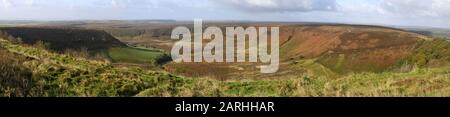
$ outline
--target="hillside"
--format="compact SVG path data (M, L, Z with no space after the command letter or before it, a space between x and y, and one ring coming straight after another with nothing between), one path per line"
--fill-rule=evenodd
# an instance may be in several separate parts
M281 64L279 72L274 75L259 75L257 69L254 64L246 63L229 64L187 63L174 63L166 65L167 70L176 73L189 76L197 76L221 78L228 78L233 77L238 79L243 78L281 77L285 76L305 74L323 75L331 78L335 78L347 74L355 72L357 73L364 72L381 72L388 71L399 68L399 63L409 56L414 53L421 42L427 40L429 41L434 39L419 34L398 29L376 26L316 24L310 24L306 25L282 25L280 28L280 56ZM213 72L208 72L208 74L196 72L201 71L199 66L207 66L206 68ZM449 49L445 47L435 51L444 51ZM447 60L440 65L448 65ZM416 62L410 62L411 66L415 66ZM450 55L447 53L440 55Z
M34 45L42 42L44 44L45 48L56 52L69 54L83 57L88 58L103 59L107 59L115 63L123 63L140 64L143 66L151 66L168 61L167 56L162 52L158 50L154 49L146 49L130 47L120 41L106 32L99 30L86 29L74 28L52 27L6 27L0 28L0 31L6 35L5 38L9 38L11 36L25 44Z
M332 78L339 77L350 73L373 72L377 73L399 69L405 66L427 66L430 61L422 58L419 63L416 56L415 60L410 59L415 53L421 44L423 40L434 40L429 37L420 33L394 28L378 26L337 24L305 23L255 23L249 22L245 23L215 22L207 22L203 26L218 26L222 28L229 26L280 26L280 44L281 65L278 74L264 75L259 74L258 69L255 64L247 63L229 64L211 63L169 63L164 65L165 70L175 74L194 77L207 77L219 79L232 79L273 78L306 74L323 75ZM152 48L165 51L165 53L169 53L172 46L176 41L170 39L170 33L172 28L178 26L186 26L192 29L192 24L186 22L138 24L116 22L112 23L105 22L103 23L86 23L74 26L77 28L82 28L98 30L104 30L123 42L136 47ZM115 57L128 59L139 58L140 54L134 57L124 57L121 55ZM445 66L447 61L429 64ZM135 63L143 63L141 61L149 59L134 59ZM122 52L129 51L126 49L114 49ZM446 55L444 51L440 55ZM445 47L440 50L446 50ZM210 72L201 72L206 70Z
M280 34L281 51L282 59L287 60L295 60L299 58L318 58L317 62L336 72L340 73L357 72L366 71L381 72L394 65L402 58L409 54L412 51L418 40L429 39L424 36L399 30L388 28L364 26L323 26L319 25L317 26L312 26L290 27L283 28L284 32Z
M3 27L5 28L0 28L0 30L9 34L16 38L21 38L24 43L30 44L34 44L39 41L50 44L49 48L53 50L62 51L69 49L75 49L77 50L81 48L87 48L88 50L92 50L105 49L115 47L125 47L126 45L107 33L103 31L97 30L93 30L69 28L61 28L29 27Z
M132 96L138 93L142 90L157 86L155 83L160 80L168 81L180 78L161 72L143 71L137 68L117 68L106 62L89 60L50 52L38 48L16 45L2 39L0 41L1 56L2 80L1 92L3 96L76 96ZM158 84L164 85L162 81Z
M450 67L432 68L418 68L409 72L399 73L392 72L376 73L361 73L353 74L335 79L331 79L320 76L299 75L295 76L286 76L280 79L238 80L221 81L217 80L200 78L185 78L158 71L150 71L132 67L115 67L108 63L97 61L88 60L50 52L37 48L14 44L0 38L0 70L3 71L0 75L0 96L25 97L35 97L39 96L62 97L85 96L89 97L104 96L212 96L216 97L223 96L450 96Z
M410 32L405 30L387 27L362 25L332 24L310 23L238 23L211 22L203 24L206 26L218 26L222 28L229 26L249 26L253 25L258 26L276 25L280 26L280 52L282 63L278 74L269 76L265 75L259 75L254 64L245 63L237 64L219 64L215 63L211 64L203 63L170 63L165 66L166 70L181 75L197 77L209 77L223 79L236 78L238 79L247 78L275 77L279 76L305 74L319 74L332 77L343 75L354 72L379 72L388 71L398 68L403 59L413 53L421 40L431 40L430 37L414 32ZM148 28L141 26L114 24L103 24L100 29L104 29L125 43L142 47L149 47L161 49L169 52L172 46L177 41L170 40L170 29L176 26L186 26L192 28L192 24L166 24L147 24ZM81 27L86 27L94 29L98 25L92 25L86 24ZM199 71L208 70L212 72L199 72ZM412 67L416 63L410 63Z

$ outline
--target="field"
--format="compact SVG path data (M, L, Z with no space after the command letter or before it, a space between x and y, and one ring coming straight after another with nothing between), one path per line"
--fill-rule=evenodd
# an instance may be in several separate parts
M153 49L140 48L124 47L117 47L115 48L111 48L108 50L108 54L111 58L113 62L124 63L147 64L156 64L157 60L162 58L166 56L163 52Z
M112 58L113 62L118 62L123 61L121 62L139 63L148 63L152 62L150 60L157 57L163 55L159 52L152 51L139 49L133 48L110 48L108 51L109 56Z

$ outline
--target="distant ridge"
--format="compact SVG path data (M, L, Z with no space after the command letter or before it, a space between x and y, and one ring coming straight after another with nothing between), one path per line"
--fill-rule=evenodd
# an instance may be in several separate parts
M59 51L63 51L67 49L75 49L86 48L89 50L105 49L113 47L121 47L126 45L120 41L104 31L98 30L85 29L67 28L61 28L39 27L7 27L3 28L0 28L1 31L6 32L14 37L18 38L20 37L24 43L29 44L33 44L39 41L50 44L50 49Z

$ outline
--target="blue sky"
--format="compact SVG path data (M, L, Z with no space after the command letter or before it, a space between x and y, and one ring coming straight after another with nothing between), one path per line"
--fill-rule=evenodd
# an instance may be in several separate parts
M241 20L264 21L302 21L325 22L368 24L399 25L445 27L450 28L450 0L0 0L0 20L105 20L114 19L118 20L135 19L161 19L192 20L196 18L201 18L205 20Z

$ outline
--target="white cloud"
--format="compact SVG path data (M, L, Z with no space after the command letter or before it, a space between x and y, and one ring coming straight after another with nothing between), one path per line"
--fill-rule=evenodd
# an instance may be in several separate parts
M35 4L35 0L25 0L25 4L29 6L34 6Z
M6 9L11 7L14 5L8 0L2 0L1 4L3 4L1 6Z
M394 14L405 16L414 17L425 17L429 16L434 17L441 17L450 18L450 0L383 0L383 3L381 7L382 8Z
M231 6L236 8L254 12L299 12L318 11L332 11L336 9L336 1L334 0L218 0L219 2L224 3Z
M245 2L249 5L251 6L264 7L277 7L277 5L274 1L270 0L246 0L248 1L243 1ZM236 0L232 0L232 2L237 3L238 3L240 2Z
M134 7L138 7L145 6L146 5L148 0L109 0L109 6L115 8L123 8Z
M0 19L6 19L10 20L19 19L35 19L42 20L63 19L67 20L76 19L170 19L191 20L195 18L202 18L216 20L253 20L276 21L306 21L329 22L359 23L370 24L388 24L442 26L450 27L450 0L0 0ZM317 11L326 11L324 12L315 12Z

